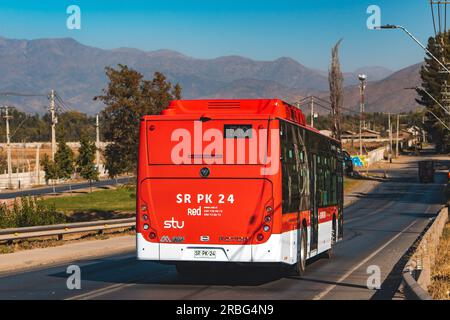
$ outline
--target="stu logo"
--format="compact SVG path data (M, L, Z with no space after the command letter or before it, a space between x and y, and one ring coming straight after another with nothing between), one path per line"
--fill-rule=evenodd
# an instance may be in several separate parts
M184 227L184 221L178 222L180 221L175 220L173 216L172 218L173 219L164 221L164 228L167 229L183 229Z

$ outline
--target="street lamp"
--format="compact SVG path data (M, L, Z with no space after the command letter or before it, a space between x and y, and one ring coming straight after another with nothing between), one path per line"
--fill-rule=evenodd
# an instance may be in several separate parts
M429 54L435 61L439 63L442 68L448 73L450 73L450 70L438 59L424 46L421 42L404 27L399 25L394 25L386 24L388 25L384 25L375 27L375 29L400 29L402 30Z
M363 114L365 110L365 93L366 85L367 75L363 74L358 74L358 78L360 82L360 112L359 131L359 135L360 155L362 155L362 126L366 127L365 126L365 122L364 124L362 124L363 120Z

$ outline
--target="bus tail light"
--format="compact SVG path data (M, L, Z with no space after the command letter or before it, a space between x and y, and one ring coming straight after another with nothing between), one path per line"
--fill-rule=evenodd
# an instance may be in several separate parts
M153 239L152 240L156 238L156 233L154 232L150 232L149 237L151 238L149 239Z
M148 208L146 203L142 203L140 207L141 212L147 212L147 208Z
M264 239L264 235L260 233L257 235L257 240L259 241L263 241Z
M265 232L271 231L270 230L270 226L268 225L264 225L263 230Z

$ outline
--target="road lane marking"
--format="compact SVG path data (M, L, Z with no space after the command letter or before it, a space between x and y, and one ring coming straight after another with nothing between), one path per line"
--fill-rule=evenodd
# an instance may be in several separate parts
M337 285L347 279L354 272L365 264L375 256L383 250L394 241L403 234L410 228L419 220L417 219L410 224L400 232L379 248L370 255L367 257L336 281L336 284L331 285L325 290L313 297L313 300L320 300L336 287Z

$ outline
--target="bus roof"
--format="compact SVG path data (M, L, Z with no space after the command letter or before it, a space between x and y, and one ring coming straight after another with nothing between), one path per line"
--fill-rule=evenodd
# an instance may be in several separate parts
M300 109L280 99L203 99L201 100L175 100L171 102L168 107L161 112L161 116L196 116L201 117L227 116L232 117L246 115L265 116L283 119L293 122L305 127L309 130L322 135L321 131L307 125L305 116ZM146 116L145 119L155 119L154 116Z
M177 100L173 101L169 104L168 108L162 111L161 115L183 115L181 114L198 115L266 115L289 120L298 123L302 125L306 125L306 120L304 115L300 109L285 102L279 99L232 99L220 100Z

